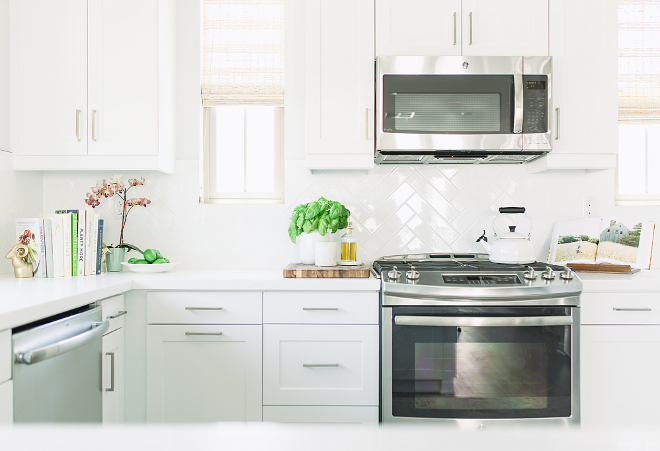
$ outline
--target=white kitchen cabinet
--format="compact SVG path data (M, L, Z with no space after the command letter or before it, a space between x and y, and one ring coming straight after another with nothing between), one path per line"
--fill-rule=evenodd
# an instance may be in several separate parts
M618 148L618 87L617 83L618 65L617 57L618 45L618 8L616 2L604 2L597 0L572 1L568 0L550 0L550 54L553 58L553 75L552 150L547 156L527 164L527 168L531 173L552 169L606 169L615 167Z
M378 406L264 406L263 411L263 422L290 423L313 423L336 424L372 424L377 425L379 420Z
M258 325L147 325L147 422L154 422L262 421L262 327Z
M139 169L172 172L174 163L174 115L175 83L174 0L115 1L101 0L67 0L55 3L39 0L12 0L10 5L11 25L11 96L10 148L14 154L14 168L20 170L102 169L107 170Z
M103 360L102 371L103 403L103 413L102 420L104 424L111 423L124 423L124 398L125 392L124 387L125 383L124 370L125 354L124 341L125 333L122 327L102 337L102 356Z
M13 381L10 380L0 384L0 425L7 425L13 423Z
M12 374L12 360L13 356L12 351L12 335L10 329L0 331L0 383L10 379Z
M376 55L412 55L433 56L462 55L485 56L548 56L548 0L376 0Z
M305 4L305 130L306 164L309 169L369 169L373 167L374 151L374 33L374 0L307 0Z

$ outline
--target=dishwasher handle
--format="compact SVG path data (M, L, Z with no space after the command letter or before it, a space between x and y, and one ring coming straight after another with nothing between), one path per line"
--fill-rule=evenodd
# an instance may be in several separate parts
M80 334L49 345L22 353L15 354L15 363L31 365L37 363L53 358L71 351L80 347L96 339L104 334L109 328L109 320L102 322L96 322L92 323L92 328Z

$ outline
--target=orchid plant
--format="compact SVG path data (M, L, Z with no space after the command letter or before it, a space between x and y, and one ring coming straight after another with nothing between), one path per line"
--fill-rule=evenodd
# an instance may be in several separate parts
M118 195L122 202L122 216L121 229L118 246L109 246L110 247L132 249L142 253L140 249L130 244L124 242L124 231L128 215L134 207L139 206L145 207L152 202L146 198L127 198L128 191L137 186L144 185L145 181L144 177L137 178L128 180L128 187L123 183L121 175L112 175L109 180L104 179L101 181L97 181L96 187L91 187L91 192L86 195L85 203L93 208L100 205L100 201L101 197L109 198Z

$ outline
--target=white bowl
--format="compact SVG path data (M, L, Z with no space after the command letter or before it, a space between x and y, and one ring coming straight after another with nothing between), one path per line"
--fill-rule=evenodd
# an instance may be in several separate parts
M138 273L155 273L164 272L168 271L173 268L181 262L175 262L155 264L131 264L126 262L122 262L122 265L132 271Z

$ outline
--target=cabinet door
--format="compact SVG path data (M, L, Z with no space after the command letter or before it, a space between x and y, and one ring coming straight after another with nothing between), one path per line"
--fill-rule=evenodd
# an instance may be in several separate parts
M312 423L335 424L369 424L378 425L378 418L379 414L377 406L263 406L263 422L290 423Z
M89 155L108 156L158 155L159 106L158 49L158 0L89 0L89 109L87 113Z
M618 15L617 2L557 0L552 0L550 4L550 53L553 58L553 114L552 153L583 153L616 154L618 149L617 58L617 43Z
M462 54L478 56L548 56L548 0L462 0Z
M447 55L461 55L461 0L376 0L376 19L375 23L376 31L376 56L389 55L422 55L426 56Z
M149 325L147 329L147 422L154 422L262 421L262 387L261 383L262 357L262 337L260 325L233 325L211 326L189 325Z
M103 381L103 415L102 419L103 423L124 423L124 383L125 379L124 374L124 329L120 328L102 337L103 357L102 377Z
M307 164L311 169L364 169L373 167L374 147L373 133L374 129L374 5L373 0L310 0L305 2L306 13L305 88L306 142Z
M13 424L13 381L10 380L0 384L0 425Z
M16 21L11 21L16 28L11 34L19 41L12 43L12 53L17 51L17 58L12 57L12 63L17 64L17 69L12 69L12 105L15 101L18 108L12 108L16 127L12 127L11 147L13 151L21 155L41 155L56 156L85 155L87 151L86 117L87 111L87 0L66 0L54 2L49 0L15 0L10 4Z
M657 428L657 420L660 416L660 386L657 381L660 370L660 326L641 325L617 326L589 326L581 327L581 423L583 427L604 428Z

